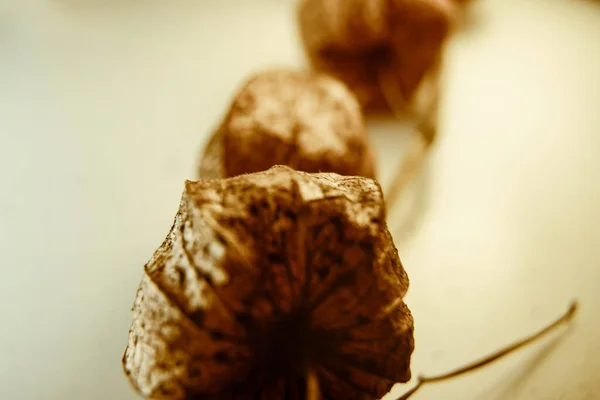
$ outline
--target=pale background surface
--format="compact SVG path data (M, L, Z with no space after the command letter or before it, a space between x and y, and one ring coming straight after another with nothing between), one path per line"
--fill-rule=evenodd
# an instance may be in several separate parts
M130 310L143 265L168 232L186 178L193 178L198 151L242 79L263 66L302 65L290 0L205 1L0 0L0 399L136 399L119 367L130 322ZM442 372L497 348L544 325L565 310L571 298L578 297L582 306L575 325L546 355L541 343L477 374L426 388L415 399L497 400L502 399L600 399L600 80L600 7L592 2L557 0L482 0L472 9L476 23L453 41L448 54L441 138L420 184L422 209L411 222L412 230L395 229L398 247L412 283L407 301L415 315L417 348L413 360L413 374ZM393 120L372 122L373 139L380 150L381 178L386 183L406 137Z

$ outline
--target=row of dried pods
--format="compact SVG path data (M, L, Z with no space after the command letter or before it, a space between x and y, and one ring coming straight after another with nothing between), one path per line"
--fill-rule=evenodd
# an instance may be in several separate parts
M417 134L386 193L387 205L393 205L420 167L437 134L437 117L440 67L445 43L457 25L461 12L455 1L390 0L302 0L298 7L298 19L303 46L314 71L292 70L266 70L249 78L235 96L225 117L205 148L199 170L199 178L229 177L244 173L258 172L279 164L308 172L331 172L375 178L374 152L370 145L363 113L386 111L401 117L408 115L417 120Z
M379 399L396 383L411 380L410 359L414 347L412 315L403 301L409 283L386 223L384 196L376 179L374 152L370 145L363 112L385 109L397 114L408 112L420 120L417 151L400 168L385 198L396 200L435 139L438 83L443 44L460 18L460 2L437 0L303 0L297 8L302 40L314 71L270 70L254 75L242 86L203 152L198 172L200 181L187 183L170 233L146 265L133 308L133 322L122 364L130 381L139 393L149 399L240 399ZM417 386L401 398L406 399L425 383L446 379L482 366L531 341L571 318L574 306L564 316L540 332L478 362L442 376L419 379Z

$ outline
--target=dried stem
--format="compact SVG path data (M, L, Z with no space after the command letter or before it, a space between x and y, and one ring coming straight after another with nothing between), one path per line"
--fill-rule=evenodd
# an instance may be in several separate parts
M402 118L403 110L407 110L409 115L418 120L418 124L416 129L418 133L415 138L411 141L411 145L395 173L386 191L385 197L388 211L394 206L408 184L421 168L427 152L435 140L437 133L437 116L439 100L439 85L437 81L438 70L436 67L424 77L422 85L432 82L434 93L426 107L423 115L407 102L395 78L390 75L389 69L382 68L379 74L380 88L393 114L398 118Z
M306 400L321 400L320 390L319 385L318 379L314 369L312 368L308 370L306 380Z
M569 322L576 313L578 304L576 300L570 306L567 312L555 321L541 330L492 354L479 360L444 374L429 377L423 376L419 376L416 386L395 400L406 400L419 389L427 383L433 383L449 379L474 371L491 363L539 339L559 326Z

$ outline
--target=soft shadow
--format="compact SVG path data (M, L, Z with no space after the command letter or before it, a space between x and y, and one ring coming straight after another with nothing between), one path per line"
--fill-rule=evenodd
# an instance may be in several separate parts
M471 4L466 5L463 10L462 20L459 32L462 34L467 33L471 34L480 30L484 28L487 24L489 20L489 15L485 13L483 9L476 3L480 2L482 0L473 0Z
M378 166L377 177L385 192L391 182L392 177L397 171L415 134L413 123L409 117L402 118L381 114L371 114L366 119L370 137L373 144L377 150ZM420 171L408 185L395 205L388 210L387 220L388 226L396 241L401 241L412 235L424 216L429 203L430 181L429 154Z
M583 2L591 5L598 8L600 11L600 0L582 0Z
M423 169L406 190L404 198L398 201L394 210L390 210L390 217L388 222L388 226L393 235L395 241L400 242L406 240L413 235L418 228L421 221L423 220L430 203L430 180L431 174L429 169L426 164Z
M515 371L503 380L501 386L489 390L474 399L476 400L503 400L515 398L518 393L522 390L535 370L542 364L557 347L572 331L572 325L569 325L565 331L558 336L552 339L541 348L538 352Z

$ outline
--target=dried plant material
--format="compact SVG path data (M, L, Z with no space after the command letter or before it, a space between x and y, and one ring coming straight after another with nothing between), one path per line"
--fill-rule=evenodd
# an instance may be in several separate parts
M395 400L406 400L426 384L448 380L461 375L472 372L478 369L496 361L516 351L517 350L534 342L553 331L560 326L570 322L574 316L578 308L578 302L574 301L570 306L566 313L555 321L539 331L496 352L470 364L447 373L435 376L425 377L427 376L419 376L415 387L414 387Z
M135 388L145 397L155 399L377 399L387 393L394 383L410 381L410 358L414 347L412 315L402 300L408 288L408 280L385 222L385 211L380 187L374 180L328 173L309 174L278 166L263 172L222 179L187 182L175 221L166 239L147 264L133 309L133 321L123 361L125 371Z
M452 0L302 0L298 9L300 33L308 58L315 69L334 75L346 83L356 95L365 110L387 110L400 117L408 115L414 118L418 124L416 135L386 194L388 206L393 206L407 185L420 169L437 135L437 117L439 90L439 76L445 42L459 22L460 7Z
M421 89L429 90L428 95L425 99L419 97L419 112L422 116L419 120L416 126L416 133L413 139L409 143L408 149L392 177L392 181L386 188L385 196L386 202L389 206L397 204L404 191L412 180L420 171L428 153L435 140L437 133L437 124L439 96L437 89L437 74L428 76ZM401 111L394 108L391 108L394 114L400 117ZM391 100L389 104L395 104Z
M318 379L316 373L311 368L307 375L307 381L306 400L321 400L320 390L319 385Z
M448 37L458 17L458 11L452 0L302 0L298 9L300 33L308 57L314 67L338 77L345 82L356 95L365 109L387 109L389 105L381 86L382 74L389 75L402 94L404 105L410 104L413 95L426 74L437 67L441 58L443 45Z
M202 157L198 175L202 179L222 178L267 170L274 165L286 165L305 172L332 172L344 175L362 176L373 178L375 174L373 151L369 144L367 131L359 104L353 95L343 83L327 75L302 71L278 69L265 71L252 76L237 93L224 120L208 142Z

